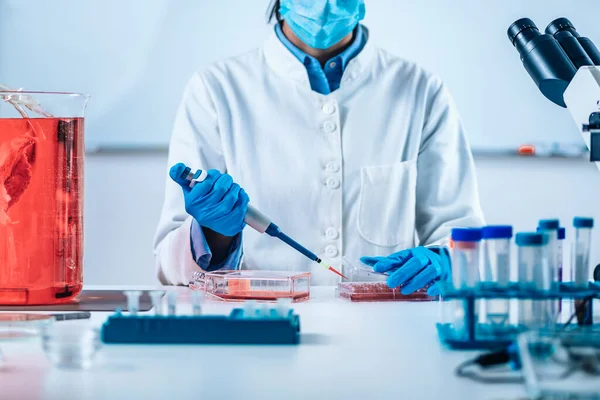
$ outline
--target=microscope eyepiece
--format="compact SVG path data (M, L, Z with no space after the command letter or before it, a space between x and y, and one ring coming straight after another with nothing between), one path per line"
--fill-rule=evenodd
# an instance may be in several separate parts
M593 42L588 38L580 36L572 22L566 18L558 18L549 24L545 31L546 33L555 37L568 55L571 60L578 69L583 66L587 66L600 65L600 52Z
M566 18L562 17L555 20L550 23L547 27L545 31L548 35L555 35L559 32L564 30L569 31L574 35L572 36L580 37L571 21Z
M563 97L565 91L577 70L559 43L552 35L542 34L531 19L525 18L518 20L508 28L508 37L519 53L526 69L542 93L555 104L566 107Z
M535 32L539 34L539 30L536 25L531 19L527 18L523 18L518 20L511 25L508 30L508 36L511 43L516 46L515 42L518 36L525 31L530 30L529 35L537 35Z

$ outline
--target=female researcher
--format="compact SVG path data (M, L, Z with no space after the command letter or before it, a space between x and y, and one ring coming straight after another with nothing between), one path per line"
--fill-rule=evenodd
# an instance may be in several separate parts
M404 293L409 293L431 282L443 271L439 256L424 246L445 245L452 227L484 224L478 198L474 164L457 111L448 92L440 80L414 64L379 49L370 41L368 28L358 23L365 15L364 0L283 0L273 2L272 16L278 21L263 46L250 53L211 65L193 76L186 89L171 138L169 158L170 177L155 243L159 280L169 284L187 284L195 270L236 269L244 259L244 268L253 269L311 271L313 285L335 285L339 278L275 239L244 228L243 220L249 201L294 238L340 270L342 255L373 265L376 271L393 271L389 285L405 284ZM186 166L209 170L206 179L191 190L179 177Z

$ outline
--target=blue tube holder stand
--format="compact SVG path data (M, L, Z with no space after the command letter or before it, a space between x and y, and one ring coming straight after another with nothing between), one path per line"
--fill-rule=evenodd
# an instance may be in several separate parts
M444 321L437 324L437 331L441 342L449 348L457 350L484 350L502 348L514 342L519 334L529 329L523 325L507 323L500 325L480 322L477 313L477 303L482 300L501 299L522 301L531 300L574 299L576 303L585 299L590 299L581 321L573 327L565 327L564 324L556 323L554 327L568 331L572 329L586 330L597 335L600 330L600 321L593 321L593 299L600 299L600 282L590 282L586 288L578 287L570 283L557 284L552 290L541 291L513 282L503 289L491 284L481 283L476 288L455 290L450 283L440 287L441 294L440 298L442 302L454 301L453 306L460 310L458 319L452 322Z
M243 309L234 309L229 316L208 315L194 316L131 315L126 315L119 311L108 317L101 330L101 340L107 344L184 344L207 345L298 345L300 340L300 318L290 310L287 317L278 316L273 309L268 316L245 317Z

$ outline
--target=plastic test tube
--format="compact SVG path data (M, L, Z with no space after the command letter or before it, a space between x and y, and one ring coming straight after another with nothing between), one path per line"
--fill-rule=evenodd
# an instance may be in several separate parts
M559 271L558 250L558 235L560 227L560 223L558 219L545 219L538 222L537 232L547 234L548 236L548 249L549 265L552 276L552 280L558 282Z
M480 278L480 244L482 237L482 230L479 228L453 228L451 234L452 241L451 268L452 285L457 289L473 288L479 284ZM440 297L445 322L451 323L457 331L461 331L468 327L473 327L477 320L478 310L478 304L466 307L467 303L465 302L453 300L447 301Z
M587 286L590 278L590 261L591 239L591 235L594 224L593 218L576 217L573 221L573 225L575 229L575 240L573 252L572 279L575 285L580 286Z
M163 292L159 291L152 291L148 294L150 294L151 300L152 302L155 315L164 315L163 308L163 304L162 300Z
M178 293L174 291L171 291L167 293L167 297L168 315L172 316L176 315L176 309L177 305Z
M559 286L564 280L564 242L566 238L566 229L562 226L558 231L557 251L558 267L558 280ZM558 303L558 318L559 320L562 312L563 304L563 300L559 298Z
M484 241L483 242L484 264L483 279L485 283L494 285L495 287L504 288L508 287L510 282L511 262L511 240L513 236L513 230L512 226L488 226L483 228L482 233ZM502 326L508 323L509 315L509 299L497 299L484 301L485 307L485 321L490 323L495 326Z
M192 299L192 311L193 315L198 316L202 314L202 312L203 292L197 290L193 290L191 295Z
M131 315L135 315L138 313L139 309L139 297L141 296L142 292L138 290L132 290L128 291L123 292L127 298L127 304L128 310Z
M493 283L500 287L507 287L510 281L510 264L511 242L513 234L513 230L512 226L487 226L482 229L484 258L484 282Z
M290 308L291 303L292 305L292 300L289 298L280 298L277 300L276 307L276 311L278 316L282 318L287 318L289 314Z
M558 263L558 281L563 283L564 278L563 274L564 270L564 242L566 238L566 230L563 226L558 231L557 253Z
M543 233L517 233L516 238L516 243L518 247L518 279L520 284L526 288L542 291L551 289L552 278L548 260L549 256L548 245L549 239L547 235ZM519 320L520 324L533 329L545 327L553 325L554 319L554 314L552 308L552 301L546 300L519 300Z
M560 221L557 219L543 219L538 222L537 232L546 234L548 237L548 259L552 282L559 282L560 271L559 262L559 243L558 236L560 228ZM553 314L556 320L560 319L560 300L554 300L549 303L551 305Z
M482 230L479 228L453 228L451 233L453 242L452 255L452 280L454 287L458 289L473 288L480 282L479 262L480 258L480 244L482 237Z

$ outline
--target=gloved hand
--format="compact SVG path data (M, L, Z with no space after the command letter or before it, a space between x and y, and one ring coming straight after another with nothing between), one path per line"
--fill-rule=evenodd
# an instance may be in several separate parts
M371 266L375 272L381 273L390 272L387 283L390 288L395 288L402 285L401 293L405 295L409 295L441 277L444 272L449 270L448 262L445 257L442 257L431 250L424 247L418 247L398 252L386 257L361 257L360 261L365 264ZM435 296L439 294L439 289L435 283L427 291L428 295Z
M170 177L183 188L186 212L192 216L200 226L205 227L225 236L234 236L241 232L245 226L244 218L248 209L249 198L245 191L237 184L233 182L233 178L227 174L222 174L216 170L208 170L206 179L202 182L197 182L193 188L189 187L189 181L181 176L187 167L183 164L179 163L170 169Z

